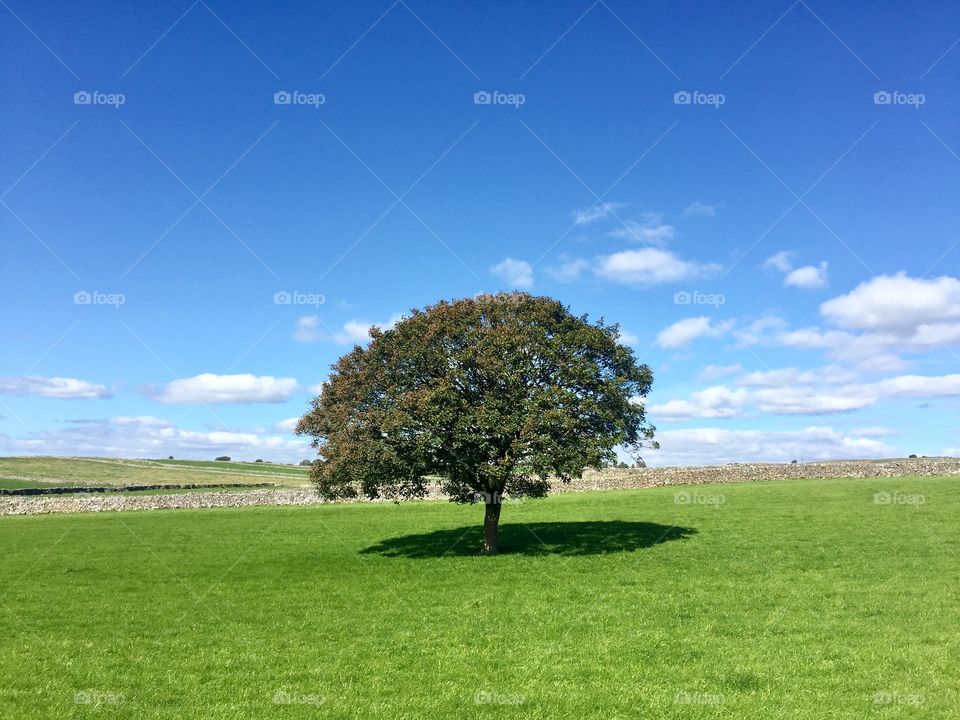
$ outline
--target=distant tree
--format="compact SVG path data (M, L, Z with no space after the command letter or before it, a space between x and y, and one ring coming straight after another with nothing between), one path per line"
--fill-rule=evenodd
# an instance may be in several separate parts
M373 328L368 348L357 346L335 364L311 410L299 420L296 433L311 436L320 456L310 472L321 495L328 499L356 497L403 499L421 497L426 493L428 475L440 476L442 489L454 502L485 504L483 552L492 555L498 551L498 529L503 497L540 497L548 493L550 475L567 482L588 467L598 468L616 459L614 448L621 446L635 456L643 446L653 446L654 428L646 422L643 399L651 389L651 368L637 363L631 349L619 343L619 326L588 322L554 299L521 293L503 293L437 304L412 314L387 331Z
M617 468L622 469L627 469L630 467L626 462L622 461L620 461L616 466Z
M265 462L261 459L257 459L256 458L255 463L262 463Z
M228 462L232 459L228 456L220 456L214 459L217 461L223 461Z
M168 455L168 460L173 460L175 456L171 455L169 457Z
M646 468L647 466L645 461L641 458L642 459L636 459L638 460L634 463L634 467L639 469L640 468Z
M308 459L304 459L298 464L301 466L305 466L307 467L312 466L313 463L314 462Z
M909 457L911 459L916 459L917 457L917 455L915 454L910 454Z

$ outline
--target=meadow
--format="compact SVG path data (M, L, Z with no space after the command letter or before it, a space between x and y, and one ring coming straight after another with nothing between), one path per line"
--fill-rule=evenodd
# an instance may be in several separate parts
M0 488L92 486L103 487L131 485L172 485L270 482L277 485L299 487L309 485L308 468L298 466L263 463L174 460L127 460L116 458L20 457L2 457L0 461Z
M479 558L481 508L431 502L0 517L0 542L7 551L0 572L0 717L19 718L646 718L955 718L960 706L960 562L960 484L955 477L788 481L561 494L542 500L507 503L503 509L502 556Z

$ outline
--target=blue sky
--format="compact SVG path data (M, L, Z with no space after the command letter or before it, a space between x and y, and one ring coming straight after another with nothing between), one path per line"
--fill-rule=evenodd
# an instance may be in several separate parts
M955 3L828 4L811 2L675 3L654 6L620 2L452 3L412 0L354 3L32 3L4 0L0 15L3 54L0 123L0 453L300 459L312 454L288 429L330 366L368 327L438 300L515 287L560 298L576 311L618 322L656 380L647 404L663 448L646 457L652 465L960 453L960 46L960 10Z

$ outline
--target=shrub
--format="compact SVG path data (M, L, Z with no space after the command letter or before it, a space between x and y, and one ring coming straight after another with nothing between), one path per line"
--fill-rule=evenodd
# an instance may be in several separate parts
M219 461L228 462L232 459L228 456L220 456L215 458L215 461Z

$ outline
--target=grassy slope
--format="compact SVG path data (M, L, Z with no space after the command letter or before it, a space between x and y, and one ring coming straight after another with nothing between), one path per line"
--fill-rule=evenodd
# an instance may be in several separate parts
M219 463L211 461L124 460L112 458L14 457L0 458L0 481L3 487L27 487L57 485L74 485L97 486L141 484L203 484L255 482L268 482L291 486L308 485L307 469L299 467L251 463Z
M0 574L0 717L407 718L776 718L955 717L960 701L960 611L955 596L960 583L960 482L955 478L765 482L681 489L704 496L723 494L721 506L674 503L674 489L570 494L504 507L503 543L515 551L496 558L476 558L480 510L440 503L329 506L0 518L0 542L6 551ZM875 505L872 496L882 490L924 494L924 505ZM525 699L521 706L475 704L478 691ZM300 700L324 699L323 705L273 703L278 691ZM105 701L98 705L75 705L77 691ZM877 692L888 692L895 704L875 706ZM677 703L679 699L717 700L721 704ZM923 707L906 704L922 695Z

